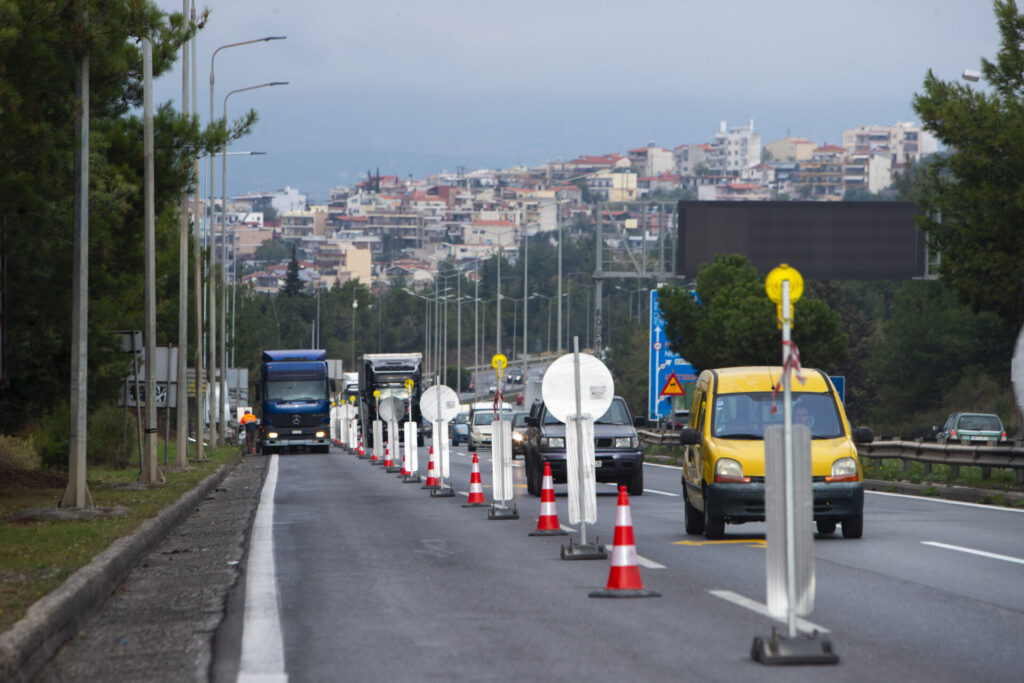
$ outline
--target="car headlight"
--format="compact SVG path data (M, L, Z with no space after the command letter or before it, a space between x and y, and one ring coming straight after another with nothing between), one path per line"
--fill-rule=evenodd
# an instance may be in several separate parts
M635 437L616 437L614 444L615 448L634 448L638 447L638 439Z
M273 431L267 433L268 438L273 439L277 439L278 437L278 433Z
M744 477L741 464L737 461L729 458L722 458L717 461L715 468L715 481L719 483L749 483L750 477Z
M545 437L541 439L541 447L549 449L565 449L565 441L563 437Z
M511 437L513 441L521 442L523 439L523 434L520 432L513 432Z
M831 476L826 477L826 482L853 482L858 481L858 476L856 462L853 457L841 457L834 462L831 469Z

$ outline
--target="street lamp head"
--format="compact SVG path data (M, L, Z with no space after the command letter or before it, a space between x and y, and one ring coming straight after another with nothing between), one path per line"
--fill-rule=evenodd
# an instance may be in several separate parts
M282 40L287 38L287 36L268 36L262 39L265 41L278 40Z
M966 80L972 82L976 82L980 80L981 76L980 71L972 69L965 69L962 74L962 77Z
M358 301L357 299L353 299L352 306L353 309L357 309L358 307Z
M267 85L272 86L288 85L290 83L286 81L280 82L282 81L274 81L276 82L271 82Z

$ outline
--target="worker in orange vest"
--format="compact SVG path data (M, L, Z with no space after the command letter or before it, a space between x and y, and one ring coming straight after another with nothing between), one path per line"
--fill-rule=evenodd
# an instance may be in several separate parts
M259 424L259 419L248 409L240 420L240 424L244 426L246 435L246 443L245 454L255 453L255 449L256 435Z

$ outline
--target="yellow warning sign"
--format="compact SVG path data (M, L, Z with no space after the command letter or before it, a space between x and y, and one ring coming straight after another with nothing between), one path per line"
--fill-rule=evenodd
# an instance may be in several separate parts
M685 396L686 394L685 390L680 383L675 373L671 373L661 392L661 396Z

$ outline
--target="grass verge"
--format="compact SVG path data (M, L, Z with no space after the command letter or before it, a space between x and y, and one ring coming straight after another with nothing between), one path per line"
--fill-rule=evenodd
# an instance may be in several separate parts
M217 449L206 449L207 462L191 463L192 469L178 472L165 467L166 483L147 487L130 486L138 479L138 467L125 469L91 468L87 469L87 483L95 506L106 508L120 506L127 510L126 516L84 521L12 521L11 515L29 509L55 507L62 498L66 485L66 476L55 476L40 472L0 473L0 632L5 631L24 616L29 606L58 587L74 572L85 565L117 539L131 534L141 523L153 517L227 462L239 457L238 447L230 446Z

